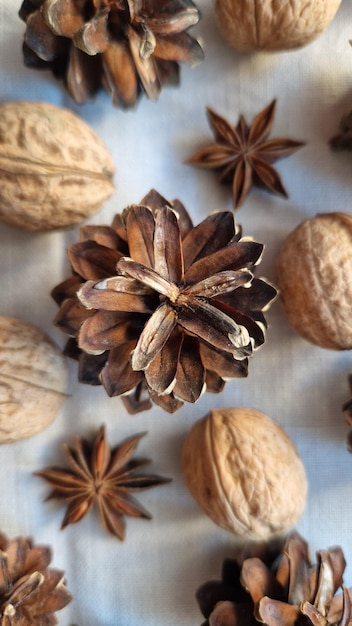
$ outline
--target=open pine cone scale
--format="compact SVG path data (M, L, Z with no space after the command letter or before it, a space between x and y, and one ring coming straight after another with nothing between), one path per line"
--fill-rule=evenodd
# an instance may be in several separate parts
M109 94L115 105L130 107L135 105L142 89L151 100L157 99L164 84L176 85L179 81L179 61L192 65L203 59L203 52L199 43L188 34L187 30L199 21L199 13L192 0L24 0L19 15L26 23L24 42L24 61L27 66L41 68L50 67L56 76L64 78L68 91L77 102L82 103L92 97L102 85Z
M51 549L45 546L34 545L30 538L18 537L9 541L6 536L0 532L0 626L53 626L58 623L55 613L65 607L73 598L66 588L62 571L49 567L51 560Z
M287 539L282 551L276 557L265 553L258 556L245 555L240 567L229 558L224 564L222 581L208 581L197 590L197 599L204 616L208 619L202 626L254 626L259 623L268 626L334 626L350 626L352 622L351 602L352 589L347 589L343 584L343 575L346 564L341 547L334 547L317 552L317 562L313 565L309 558L307 543L294 531Z
M53 290L53 296L61 307L55 322L65 332L78 341L83 376L87 365L89 382L104 385L109 395L123 395L131 410L132 391L136 400L142 387L146 388L151 399L170 412L177 410L184 402L195 402L205 389L217 393L223 388L226 379L247 375L247 357L264 342L265 320L261 310L276 296L276 290L264 280L253 277L254 266L259 261L263 246L257 242L241 239L241 230L236 228L232 212L213 213L195 228L181 202L170 203L153 190L137 205L129 206L120 216L116 216L111 227L82 227L82 241L69 247L68 254L74 275Z

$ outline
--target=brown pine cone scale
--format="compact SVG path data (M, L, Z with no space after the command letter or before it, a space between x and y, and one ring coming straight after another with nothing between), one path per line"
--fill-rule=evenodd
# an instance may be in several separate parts
M238 563L233 559L225 559L223 566L222 579L218 581L210 581L199 588L196 595L199 606L206 620L202 626L255 626L260 623L269 626L338 626L349 626L352 618L351 606L352 590L345 587L343 583L343 575L346 564L342 549L336 546L318 551L316 563L311 562L308 552L308 545L297 532L292 532L287 538L283 546L251 544Z
M25 66L41 69L50 68L56 77L62 78L69 93L77 103L83 103L95 96L99 88L104 88L110 95L114 105L129 108L134 106L143 91L152 101L157 99L164 85L177 85L179 81L179 63L184 62L192 66L201 61L204 55L201 45L188 33L188 29L199 21L200 13L191 0L24 0L18 15L26 22L23 47Z
M54 323L70 336L67 352L78 357L80 381L95 384L103 384L109 396L122 396L130 413L146 408L154 402L170 412L176 411L185 402L195 402L205 390L216 393L222 390L227 379L247 376L248 356L265 341L266 322L262 311L276 295L276 289L263 279L255 278L253 273L262 253L263 245L243 237L231 212L217 212L210 215L197 226L193 226L187 211L178 200L170 202L153 190L137 205L131 205L115 217L111 226L82 227L81 241L69 247L68 254L74 275L53 289L52 295L61 308Z
M4 534L0 533L0 626L53 626L58 623L55 613L65 607L73 598L66 588L62 571L48 567L51 560L51 552L50 547L35 545L30 538L19 537L9 540Z

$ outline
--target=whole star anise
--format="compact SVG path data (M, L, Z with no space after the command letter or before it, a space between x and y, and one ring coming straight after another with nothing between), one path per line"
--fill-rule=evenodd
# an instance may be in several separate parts
M185 31L198 22L200 15L192 0L23 0L19 15L26 23L23 51L25 66L51 69L57 78L64 78L66 88L77 103L82 103L93 97L102 86L109 93L114 104L129 107L134 106L143 90L152 101L157 99L163 86L179 84L179 61L193 65L203 59L203 52L199 43Z
M240 116L236 127L231 126L228 121L211 109L207 108L208 120L215 137L215 142L201 149L188 159L186 163L208 170L217 170L220 174L220 182L224 184L232 184L233 199L236 208L240 207L244 202L252 186L257 185L263 187L273 193L288 196L277 171L272 165L276 160L290 155L305 144L285 138L268 139L273 123L276 102L275 100L257 115L249 127L244 117Z
M140 517L146 519L151 519L151 515L131 494L159 485L169 482L171 480L154 474L142 474L137 471L150 461L144 458L131 458L140 440L147 433L141 433L127 439L117 446L111 449L106 439L104 426L101 426L92 443L82 438L77 436L72 447L64 443L64 451L69 465L69 469L50 467L34 473L48 481L53 488L47 499L57 498L68 502L67 510L62 523L62 528L80 521L91 509L95 504L101 522L105 530L121 540L125 538L125 527L124 516Z
M129 411L148 408L151 400L173 413L185 402L195 402L204 390L217 393L223 389L226 379L247 375L247 356L265 341L266 322L262 311L276 295L276 289L264 280L252 275L263 249L262 244L243 238L231 212L215 212L194 228L184 206L177 200L170 202L152 190L139 205L133 205L115 217L111 227L86 226L81 229L82 241L69 247L68 253L74 275L54 289L52 294L61 307L54 323L73 338L67 348L69 354L78 356L80 363L80 380L93 384L102 383L110 396L122 395ZM149 394L146 403L140 394L143 389Z
M265 546L260 550L261 554L251 554L251 548L240 563L230 558L224 561L222 581L209 581L199 588L196 595L201 610L206 620L202 626L255 626L262 623L268 626L342 626L348 626L352 620L351 603L352 590L343 586L343 575L346 564L341 547L334 547L318 551L316 564L310 561L307 544L296 531L289 535L281 552L266 552ZM338 589L342 589L342 593L337 594Z
M56 611L63 609L73 598L66 588L62 571L48 567L51 561L51 549L47 546L35 545L31 538L17 537L10 540L2 533L0 533L0 626L52 626L58 623L55 615Z

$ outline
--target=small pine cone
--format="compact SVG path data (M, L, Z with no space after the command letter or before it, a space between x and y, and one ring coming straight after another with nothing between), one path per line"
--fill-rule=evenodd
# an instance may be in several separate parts
M135 105L142 91L152 100L157 100L163 85L177 85L179 81L179 61L194 65L203 59L203 51L199 43L186 32L190 27L197 23L200 17L198 10L191 0L88 0L84 2L75 0L23 0L19 15L26 23L23 48L25 66L41 69L50 68L57 78L63 78L68 91L76 102L82 103L92 98L101 87L109 93L114 105L129 108Z
M54 613L65 607L73 598L66 588L63 577L63 572L49 567L51 559L51 551L49 547L45 546L34 545L31 539L20 537L10 540L0 532L0 548L1 574L0 597L0 626L53 626L58 623Z
M69 247L68 254L74 275L53 289L52 295L61 308L55 320L57 326L71 337L65 353L79 359L79 380L91 384L103 384L109 396L122 396L129 411L133 412L151 407L151 400L169 412L175 412L185 402L195 402L204 390L217 393L223 389L226 379L247 376L248 355L265 341L266 322L262 312L276 296L276 289L263 279L253 277L253 273L261 255L263 246L242 236L234 221L233 212L215 212L194 228L186 210L178 200L170 202L152 190L138 205L133 205L116 215L111 226L85 226L81 228L81 241Z
M263 623L267 626L318 626L348 626L352 616L351 609L352 590L343 586L343 575L346 564L341 547L333 547L317 552L317 562L312 564L309 557L307 544L297 532L291 532L281 550L276 546L258 546L248 550L239 563L231 559L226 559L223 565L222 580L205 583L198 590L196 595L199 606L206 620L202 626L255 626Z

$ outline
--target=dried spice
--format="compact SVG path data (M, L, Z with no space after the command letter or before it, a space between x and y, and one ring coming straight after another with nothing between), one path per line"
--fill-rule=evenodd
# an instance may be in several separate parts
M330 139L330 144L331 148L337 151L352 151L352 110L347 114L343 116L339 124L338 133Z
M275 550L257 546L252 550L248 549L239 563L231 558L224 561L222 581L210 581L199 588L196 595L201 610L206 620L202 626L255 626L259 623L269 626L326 626L330 625L347 626L352 616L351 609L352 589L346 589L343 584L343 575L346 564L341 547L333 547L316 552L317 562L314 564L310 561L307 544L297 532L293 532L288 537L280 554L275 554Z
M203 51L199 43L188 34L188 29L199 21L200 13L191 0L23 0L19 15L26 23L23 51L25 66L51 69L56 77L64 79L66 88L76 102L83 103L94 96L101 87L108 91L115 106L131 107L135 105L142 91L152 100L157 100L163 85L177 85L179 81L179 62L185 62L193 66L203 59Z
M262 187L271 192L288 197L277 170L272 165L276 160L290 155L305 144L286 138L267 139L273 124L276 100L256 115L251 125L248 125L243 115L240 116L237 126L233 127L226 119L217 114L214 110L207 108L208 121L215 137L215 143L212 143L201 149L188 159L186 163L205 169L219 171L219 181L224 184L231 184L235 208L239 208L244 202L252 186L256 185Z
M31 538L17 537L10 540L4 534L0 532L0 564L1 570L0 593L0 626L51 626L59 623L54 614L65 607L73 598L66 588L62 571L48 567L51 561L51 550L48 546L35 545Z
M150 461L144 458L131 458L140 440L146 433L141 433L127 439L112 449L106 439L104 426L101 426L92 443L77 435L72 446L64 444L64 450L69 468L49 467L34 474L47 480L53 489L47 499L58 499L69 503L62 524L62 529L71 524L79 522L95 505L98 511L99 518L105 530L121 540L125 538L125 525L124 516L152 519L150 513L131 495L146 489L169 482L171 480L154 474L142 474L137 471Z
M345 419L348 425L352 428L352 397L351 398L351 399L344 403L342 409ZM347 443L348 449L352 454L352 430L350 430L350 431L347 438ZM351 395L352 396L352 375L350 375L348 381L349 379L349 384Z
M65 351L80 360L79 376L82 383L103 384L109 396L122 396L128 410L132 412L149 408L152 401L173 413L185 402L196 402L204 389L218 394L223 388L227 378L247 376L248 356L265 341L266 320L262 312L276 296L276 289L265 280L252 276L264 246L241 236L241 229L236 226L231 212L215 212L194 228L186 210L178 200L168 201L155 191L151 191L139 204L130 206L121 214L116 215L111 226L84 226L81 230L81 241L67 249L74 275L53 289L52 295L61 307L54 323L72 337Z

